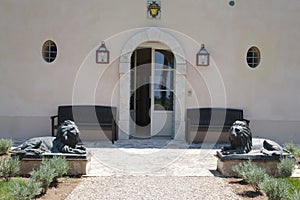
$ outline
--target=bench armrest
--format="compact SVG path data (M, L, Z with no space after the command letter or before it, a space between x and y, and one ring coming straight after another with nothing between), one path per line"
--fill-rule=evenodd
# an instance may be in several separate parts
M117 132L118 130L117 129L117 125L114 119L112 121L112 144L114 144L114 143L117 139L117 134L118 136Z
M55 116L50 116L51 120L55 120L53 119L58 118L58 115L53 115Z
M50 117L51 121L51 130L52 136L55 136L55 132L54 134L55 130L54 132L55 128L57 128L57 125L55 125L55 118L58 118L58 115L55 115Z

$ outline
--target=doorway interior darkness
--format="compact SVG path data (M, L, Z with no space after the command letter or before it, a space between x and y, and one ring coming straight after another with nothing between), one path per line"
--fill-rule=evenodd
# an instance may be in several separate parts
M173 53L165 48L158 48L140 47L134 51L131 58L130 85L131 90L130 95L130 106L131 126L130 137L139 138L164 137L172 137L174 129L173 125L174 119L174 77L175 59Z

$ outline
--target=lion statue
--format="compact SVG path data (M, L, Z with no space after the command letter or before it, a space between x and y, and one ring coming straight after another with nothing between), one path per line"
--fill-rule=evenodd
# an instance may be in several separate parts
M271 140L262 138L252 138L252 134L250 129L249 126L249 121L247 120L243 120L241 121L239 120L234 122L229 131L229 136L230 146L225 146L221 148L221 152L223 155L236 154L245 154L250 152L250 150L252 154L257 154L268 156L275 156L290 155L290 152L283 148L277 143Z
M221 150L221 151L223 155L234 154L242 154L250 152L252 148L252 135L251 131L249 127L249 121L247 120L238 120L234 122L229 131L229 136L230 146L224 146Z
M86 154L86 147L77 145L80 139L79 136L80 133L78 128L74 122L69 120L65 120L59 127L57 131L57 137L38 137L32 138L26 141L15 149L12 150L12 153L15 153L20 156L25 155L39 155L43 153L59 153L82 154Z

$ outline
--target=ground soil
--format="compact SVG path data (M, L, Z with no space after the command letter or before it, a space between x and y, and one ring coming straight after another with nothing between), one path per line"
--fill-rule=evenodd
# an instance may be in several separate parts
M60 178L56 184L51 185L46 194L39 197L38 200L54 200L52 199L59 200L64 200L68 196L81 180L80 178Z
M237 194L244 199L259 200L268 200L268 197L262 192L255 192L253 188L242 180L243 179L237 178L225 178L228 183L233 189L236 193Z

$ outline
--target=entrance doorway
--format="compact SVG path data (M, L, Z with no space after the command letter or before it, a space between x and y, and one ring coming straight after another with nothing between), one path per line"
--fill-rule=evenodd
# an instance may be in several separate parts
M131 118L130 129L130 137L139 138L164 137L173 137L174 131L174 87L175 59L173 53L165 46L158 43L152 44L146 43L136 49L133 53L131 58L130 83L130 114Z

